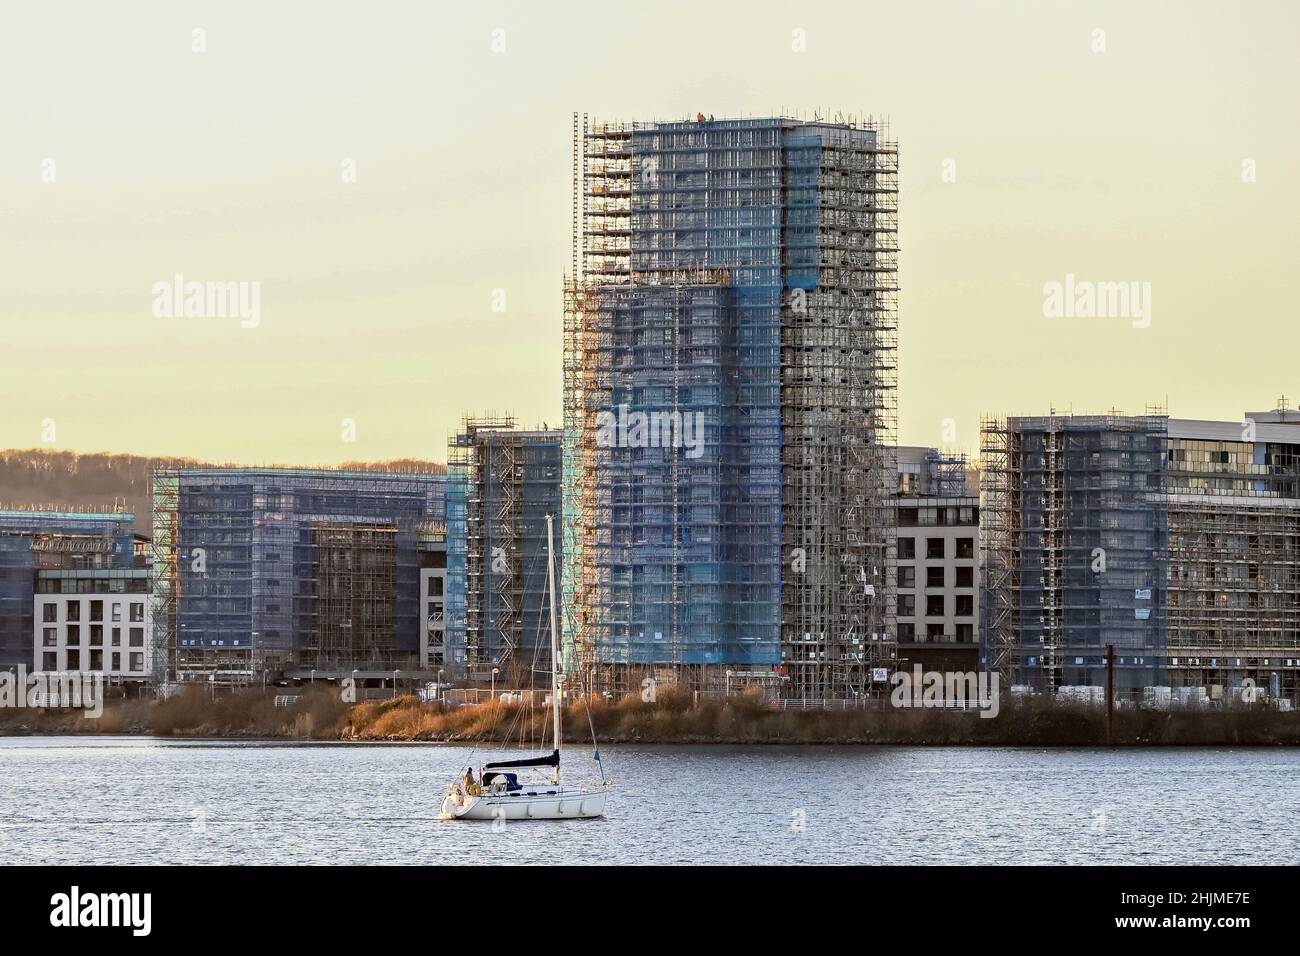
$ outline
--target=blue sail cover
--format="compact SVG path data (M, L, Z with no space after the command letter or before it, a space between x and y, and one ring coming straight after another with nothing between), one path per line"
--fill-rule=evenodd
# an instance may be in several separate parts
M559 767L560 755L559 750L554 750L549 756L523 759L518 760L489 763L484 766L484 771L507 769L517 769L551 767Z

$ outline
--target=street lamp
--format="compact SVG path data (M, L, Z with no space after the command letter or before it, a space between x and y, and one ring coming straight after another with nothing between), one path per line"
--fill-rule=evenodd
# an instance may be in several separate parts
M499 672L499 668L495 667L492 670L491 696L495 701L495 684L496 678Z
M393 682L392 693L391 697L395 699L396 695L396 687L399 670L394 668L393 675Z

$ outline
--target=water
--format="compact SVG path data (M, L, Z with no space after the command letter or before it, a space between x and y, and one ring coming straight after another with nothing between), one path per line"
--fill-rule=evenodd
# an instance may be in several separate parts
M7 863L339 863L465 864L486 863L996 863L1293 864L1300 860L1300 835L1290 817L1300 802L1300 749L1056 749L804 747L611 747L603 757L616 786L604 820L512 822L496 833L490 824L437 821L437 806L448 782L470 762L470 748L433 745L376 745L160 740L145 738L0 738L0 857ZM572 763L584 773L592 766L589 751L574 751Z

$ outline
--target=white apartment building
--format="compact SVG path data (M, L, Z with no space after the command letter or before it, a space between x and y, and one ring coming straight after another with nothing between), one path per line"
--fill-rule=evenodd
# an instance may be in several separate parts
M148 574L144 569L121 570L91 569L83 570L47 570L38 572L34 608L33 668L37 671L73 672L82 671L102 672L110 681L145 681L152 676L152 626Z
M898 449L899 482L888 567L894 586L893 635L897 641L899 662L906 666L917 662L936 670L969 670L978 667L980 595L979 497L966 495L965 455L944 455L935 449L905 446Z

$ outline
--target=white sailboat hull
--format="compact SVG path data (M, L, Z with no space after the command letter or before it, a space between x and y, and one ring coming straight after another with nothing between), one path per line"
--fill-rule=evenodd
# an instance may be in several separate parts
M537 786L507 794L466 795L460 792L450 792L443 800L440 818L447 820L554 820L603 817L608 792L601 790L586 790L571 788Z
M492 763L485 765L478 785L472 778L473 767L467 769L463 780L450 784L441 805L440 816L445 820L507 821L512 820L555 820L604 817L608 786L602 773L602 787L564 787L559 784L561 752L563 746L561 677L555 582L553 519L549 513L546 517L547 539L547 588L549 599L551 655L551 697L553 751L550 756ZM531 782L518 786L516 770L547 770L552 782ZM484 793L480 786L485 780L490 788ZM596 743L593 727L592 744Z

